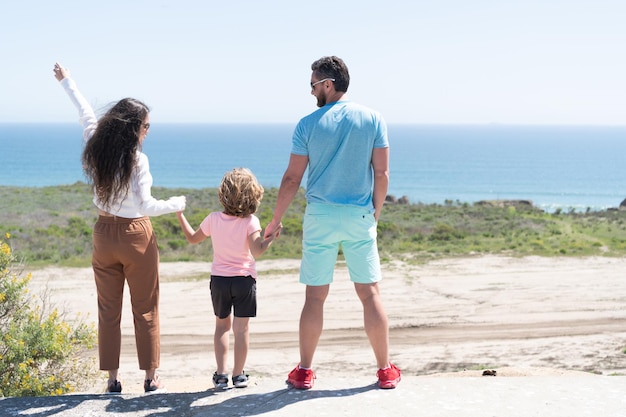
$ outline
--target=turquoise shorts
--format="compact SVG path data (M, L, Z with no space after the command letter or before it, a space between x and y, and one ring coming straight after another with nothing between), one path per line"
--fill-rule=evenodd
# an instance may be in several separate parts
M369 284L377 282L382 279L377 243L377 224L372 211L364 208L314 203L307 205L303 223L303 251L300 272L300 283L312 286L320 286L332 283L334 270L340 246L346 261L351 281L356 283Z

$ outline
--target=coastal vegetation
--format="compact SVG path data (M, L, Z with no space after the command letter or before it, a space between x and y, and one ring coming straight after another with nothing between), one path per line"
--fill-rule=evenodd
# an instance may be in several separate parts
M522 202L492 202L470 203L448 200L440 204L422 204L399 199L400 203L386 204L378 224L379 248L383 262L399 258L411 262L424 262L431 259L479 254L499 254L511 256L626 256L626 212L615 210L590 211L559 210L549 213ZM47 187L0 187L0 233L11 233L13 247L30 266L54 264L65 266L89 266L91 256L91 229L97 217L88 184L80 182L70 185ZM158 238L162 261L211 261L210 239L199 245L189 245L184 238L175 215L171 214L151 218ZM299 258L301 249L302 219L305 206L304 191L300 191L283 219L284 228L280 237L263 258ZM155 188L152 193L158 198L166 198L173 195L187 195L186 215L193 227L197 227L208 213L220 209L216 189ZM266 189L264 198L257 215L265 226L270 221L277 193L277 188Z
M52 307L45 295L38 299L29 292L28 285L32 275L23 273L23 267L10 247L10 234L5 234L0 240L0 397L23 396L59 395L75 391L87 386L96 373L95 362L92 356L85 354L95 346L96 333L93 325L87 325L78 318L70 322L66 320L62 311Z
M88 184L78 182L72 185L48 187L0 187L0 396L58 395L72 392L93 381L96 372L92 355L85 354L95 345L95 330L77 318L68 321L64 314L52 308L45 298L35 299L29 292L30 274L24 274L25 264L31 269L48 265L87 267L90 263L92 226L97 217ZM378 223L379 247L383 263L399 259L413 264L439 258L489 254L513 256L626 256L626 211L615 210L593 211L558 210L551 213L545 212L524 201L490 201L471 203L448 200L440 204L422 204L391 196ZM211 240L199 245L189 245L184 238L175 215L171 214L151 218L158 237L162 261L211 261ZM283 219L284 230L263 258L299 258L301 254L302 218L305 207L304 191L300 190ZM156 187L152 191L157 198L166 198L172 195L187 195L186 216L196 228L208 213L220 209L216 189L169 189ZM258 214L263 226L270 221L278 189L267 189Z

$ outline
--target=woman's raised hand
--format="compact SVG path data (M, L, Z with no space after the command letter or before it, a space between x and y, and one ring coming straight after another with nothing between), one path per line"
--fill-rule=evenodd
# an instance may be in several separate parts
M54 66L53 70L55 78L59 81L60 81L70 76L70 73L68 69L64 68L61 64L57 62Z

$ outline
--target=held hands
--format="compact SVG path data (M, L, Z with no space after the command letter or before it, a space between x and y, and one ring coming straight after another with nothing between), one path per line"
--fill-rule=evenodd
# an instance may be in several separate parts
M182 211L184 211L186 207L186 196L174 196L169 198L169 200L178 206L178 208L177 212L180 212L182 215Z
M69 69L67 69L57 62L54 66L53 70L55 78L59 81L61 81L65 78L71 77L70 76L70 74Z
M271 234L269 228L270 227L266 228L261 244L261 252L257 255L259 256L269 248L272 244L275 239L278 238L281 228L282 230L282 225L279 225L278 229L277 229L272 233ZM260 237L259 235L259 240L261 240Z
M278 237L279 236L283 226L281 222L273 219L272 220L268 225L265 230L264 237L264 239L269 239L271 238L272 240Z

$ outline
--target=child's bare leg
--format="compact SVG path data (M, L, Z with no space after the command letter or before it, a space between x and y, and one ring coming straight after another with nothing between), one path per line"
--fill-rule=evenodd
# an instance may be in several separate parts
M233 376L240 375L243 373L245 364L247 357L249 345L249 317L235 317L233 322L234 342L234 361Z
M216 320L214 338L214 349L217 368L217 374L227 374L228 347L229 343L229 334L231 327L231 317L229 316L226 318L222 319L216 316Z

